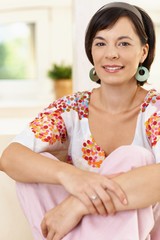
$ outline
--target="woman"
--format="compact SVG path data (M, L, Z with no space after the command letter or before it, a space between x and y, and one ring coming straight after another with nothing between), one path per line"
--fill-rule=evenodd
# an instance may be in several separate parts
M20 133L6 149L2 155L0 163L1 170L6 172L9 176L17 181L17 190L20 201L31 226L35 240L45 239L50 240L89 240L94 239L107 240L137 240L160 239L160 235L158 231L159 221L160 181L160 162L159 140L160 136L159 125L160 94L154 89L147 91L142 86L147 80L150 68L154 58L155 46L155 35L153 23L148 14L138 7L122 2L108 3L97 11L90 21L86 32L85 47L88 58L94 67L90 72L90 78L101 85L91 91L78 92L70 96L65 96L52 103L30 123L26 130Z

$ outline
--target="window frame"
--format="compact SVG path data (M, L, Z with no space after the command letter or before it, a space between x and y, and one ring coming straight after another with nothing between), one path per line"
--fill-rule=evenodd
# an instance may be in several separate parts
M40 102L47 99L48 94L48 90L50 87L50 83L46 75L46 70L48 67L51 60L49 52L50 46L50 24L49 20L50 16L50 9L46 7L39 7L33 8L25 8L9 10L2 11L0 15L0 24L7 24L12 22L16 22L35 23L35 47L37 78L33 79L13 80L15 79L9 80L0 80L0 99L4 102L8 103L11 102L16 104L21 102L30 100L36 102L34 101Z

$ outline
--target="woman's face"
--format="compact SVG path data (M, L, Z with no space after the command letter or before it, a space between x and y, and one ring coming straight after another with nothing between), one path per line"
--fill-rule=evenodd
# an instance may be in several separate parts
M142 46L142 45L133 25L129 18L125 17L121 17L112 27L97 32L93 40L92 47L91 52L92 50L92 55L95 68L97 74L101 80L101 83L112 84L121 84L125 82L131 81L134 77L138 67L139 63L143 63L148 53L148 44Z

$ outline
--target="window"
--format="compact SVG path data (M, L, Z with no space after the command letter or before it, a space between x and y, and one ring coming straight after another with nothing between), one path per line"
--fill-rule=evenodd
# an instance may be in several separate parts
M18 22L14 23L11 23L0 25L0 57L1 55L0 62L0 80L5 79L11 79L9 80L20 79L22 80L27 79L36 79L36 75L35 42L35 24L33 23Z
M49 79L47 82L46 69L48 68L50 61L50 32L49 28L50 26L49 19L50 15L49 8L24 8L11 11L2 11L0 15L0 86L0 97L1 101L11 102L15 101L19 104L23 101L27 100L36 101L41 101L41 99L45 99L47 102L48 91L50 84Z

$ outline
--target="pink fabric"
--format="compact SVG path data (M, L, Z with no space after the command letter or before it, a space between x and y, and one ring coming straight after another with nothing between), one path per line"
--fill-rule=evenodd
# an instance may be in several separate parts
M118 213L114 216L93 216L89 215L84 217L79 225L72 231L65 236L62 240L92 240L96 239L101 240L160 240L160 232L157 227L160 223L159 212L159 205L156 205L153 213L153 208L149 207L141 210L126 211ZM42 240L46 239L42 235L40 227L41 222L46 211L47 211L55 206L68 196L68 194L63 187L58 185L17 183L17 193L22 207L32 229L33 235L35 240ZM143 166L154 163L153 155L147 150L141 147L140 146L129 146L124 146L117 149L108 156L103 163L100 169L100 174L112 174L117 172L126 171L141 166ZM52 158L51 154L45 153L45 155ZM154 230L152 230L155 224Z

